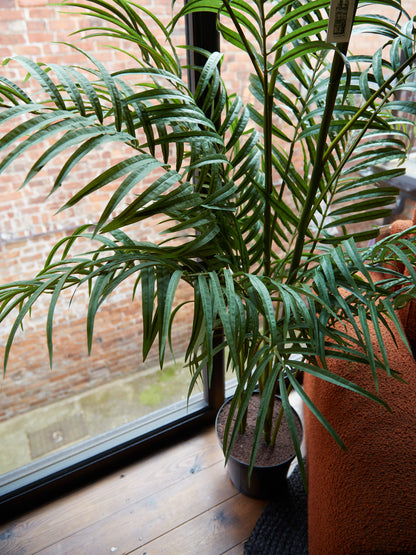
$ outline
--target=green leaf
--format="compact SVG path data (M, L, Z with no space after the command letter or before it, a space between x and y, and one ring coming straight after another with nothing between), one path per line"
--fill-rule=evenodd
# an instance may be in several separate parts
M149 352L154 340L153 327L152 328L155 296L155 285L156 281L155 276L155 272L154 267L150 266L142 269L141 274L141 280L142 288L141 292L143 327L143 359L145 360Z
M153 158L146 155L137 155L126 159L106 170L101 174L99 175L72 197L60 210L63 210L73 206L89 195L128 173L145 168L145 170L151 165L159 165L157 162L155 163Z
M183 273L182 271L177 270L172 273L164 298L164 304L162 312L163 316L159 342L159 361L161 368L163 364L166 346L166 342L168 335L168 331L170 326L170 322L174 298ZM159 281L158 283L158 290L159 288Z
M39 83L47 94L56 105L58 109L65 110L66 108L65 103L58 89L46 72L42 69L41 65L34 62L26 57L22 56L16 56L12 58L21 64L20 65L26 69Z
M295 391L297 392L307 408L308 408L317 420L321 423L334 439L339 446L344 450L346 450L346 446L335 430L319 410L306 393L303 387L300 386L290 373L288 373L288 378Z

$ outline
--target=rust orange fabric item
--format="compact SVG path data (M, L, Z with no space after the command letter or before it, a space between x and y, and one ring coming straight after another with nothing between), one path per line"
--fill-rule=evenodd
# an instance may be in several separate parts
M416 361L396 335L397 345L387 331L383 337L389 353L392 368L401 373L408 383L403 383L380 372L380 396L389 403L393 413L389 413L385 408L356 394L305 374L304 384L306 392L342 438L347 447L347 451L343 451L318 421L306 409L305 414L305 428L309 490L308 503L309 555L343 555L375 553L383 554L402 553L416 553ZM330 370L351 380L370 390L376 392L368 365L353 365L333 359L330 364Z

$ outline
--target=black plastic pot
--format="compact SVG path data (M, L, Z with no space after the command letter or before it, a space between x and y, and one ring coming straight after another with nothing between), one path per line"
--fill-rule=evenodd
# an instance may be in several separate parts
M260 499L270 499L284 492L287 485L287 476L289 468L296 455L294 452L291 457L284 461L276 465L270 466L254 466L249 481L249 464L240 460L230 455L227 464L228 473L232 482L239 492L250 497ZM232 400L228 398L221 407L217 415L215 426L219 442L222 448L222 443L217 430L217 424L219 416L224 407ZM293 413L300 426L301 434L303 438L303 428L301 420L297 412L292 408Z

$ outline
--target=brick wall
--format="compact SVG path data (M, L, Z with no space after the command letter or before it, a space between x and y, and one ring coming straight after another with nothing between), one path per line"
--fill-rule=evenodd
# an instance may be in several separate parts
M68 308L69 298L63 299L56 313L54 369L50 371L44 333L47 304L44 300L34 311L24 330L19 333L12 351L6 378L2 382L0 392L0 421L7 418L145 368L141 360L141 322L139 301L131 301L131 283L118 290L111 301L103 307L97 319L92 354L87 356L85 325L86 293L79 292ZM84 182L112 161L121 159L123 152L112 145L105 148L72 176L58 192L49 198L47 196L59 166L57 160L50 164L24 190L18 190L22 180L22 173L34 160L33 155L27 154L15 162L6 174L0 176L0 283L31 277L38 271L51 245L81 224L90 221L107 199L108 191L103 191L74 208L56 215L57 208L70 197L75 185ZM78 63L80 56L68 47L54 42L78 40L68 34L91 23L88 19L61 13L57 7L47 6L45 0L0 0L0 59L15 55L28 55L36 61L66 63ZM229 48L223 75L231 90L238 90L247 100L246 71L243 55ZM80 44L112 69L119 68L124 62L122 56L113 50L103 47L109 40L96 39ZM177 353L182 353L188 333L190 314L185 312L177 322L175 337ZM146 1L146 7L163 19L168 17L171 2ZM137 227L137 234L143 239L151 239L153 230ZM5 70L10 78L17 79L20 75L16 66L10 65ZM3 325L0 329L0 345L4 347L8 329ZM157 364L156 353L152 353L145 367ZM406 4L412 12L415 7L415 0L407 0ZM183 290L184 298L189 293Z
M151 353L145 365L142 361L140 302L131 300L132 281L116 291L111 300L103 306L97 319L92 354L87 356L86 333L86 294L80 290L69 306L70 297L63 298L56 311L54 338L54 367L50 371L45 338L45 317L47 309L47 298L41 301L18 335L12 350L6 376L2 381L0 392L0 420L2 420L148 367L157 365L157 352ZM18 190L25 170L34 162L36 150L18 159L0 179L0 283L32 277L39 270L52 245L83 223L94 221L98 210L108 201L109 188L98 193L75 208L56 214L57 209L70 197L76 184L84 183L110 164L122 159L123 149L111 144L89 159L72 176L57 193L47 198L53 179L59 169L59 161L52 161L24 190ZM60 13L58 8L46 5L46 0L0 0L0 59L15 55L26 55L37 61L71 64L86 60L65 45L51 43L55 41L76 41L76 37L68 38L68 33L91 24L88 19ZM123 67L123 56L103 46L110 40L91 40L80 44L112 70ZM189 312L184 311L177 320L175 338L175 353L180 356L184 351L190 320ZM162 18L169 13L169 3L153 2L145 5ZM154 229L137 225L136 234L143 240L151 240ZM9 65L3 72L12 79L19 79L18 65ZM8 325L1 324L0 333L1 352L7 339ZM182 299L190 293L183 288Z

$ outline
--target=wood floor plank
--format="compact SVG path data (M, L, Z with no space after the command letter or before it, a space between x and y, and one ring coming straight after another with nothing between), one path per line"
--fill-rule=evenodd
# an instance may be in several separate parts
M132 552L136 555L175 555L179 553L183 555L220 555L240 544L248 537L265 505L265 501L250 499L239 494L185 523L179 527Z
M244 555L244 545L248 538L248 537L243 539L245 540L243 541L237 545L230 549L226 551L223 555Z
M231 483L222 461L182 480L120 511L85 528L81 531L36 552L43 555L71 555L75 553L112 553L128 553L168 533L184 523L205 512L215 506L236 495L237 491Z
M244 545L266 502L249 499L236 492L225 470L223 455L218 445L215 430L211 430L155 454L95 483L36 510L0 528L0 553L6 555L98 555L106 554L177 555L243 555Z
M196 437L169 448L136 464L131 465L119 473L114 474L28 514L7 525L0 527L0 553L31 554L50 545L52 539L56 542L80 531L100 520L110 516L141 500L145 499L172 484L177 483L199 471L223 460L222 452L218 446L214 430L209 430Z

